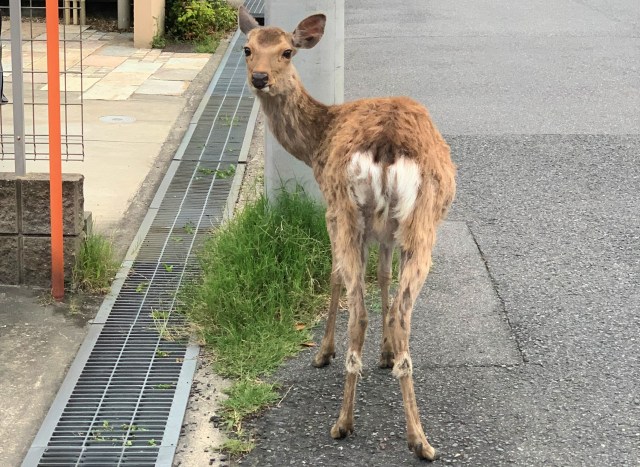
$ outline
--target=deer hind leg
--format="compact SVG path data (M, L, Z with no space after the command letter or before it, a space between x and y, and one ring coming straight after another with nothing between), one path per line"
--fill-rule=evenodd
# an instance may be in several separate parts
M393 247L392 245L381 243L379 249L379 260L377 274L378 283L380 290L381 300L383 331L381 345L381 351L379 363L379 368L393 368L393 353L392 338L387 325L387 318L389 310L389 287L391 279L392 269Z
M331 430L331 436L335 439L343 438L352 433L354 426L353 418L354 404L357 380L360 375L362 368L361 356L368 320L364 299L364 267L367 255L367 249L363 237L363 232L356 226L347 229L348 222L342 222L342 230L336 240L336 251L340 265L340 270L346 287L349 312L348 335L348 349L346 357L346 378L342 406L338 419Z
M325 331L320 347L311 364L315 367L320 368L330 364L335 355L335 333L336 319L338 304L342 288L342 281L338 267L335 251L335 245L334 238L336 234L336 221L334 216L327 212L327 227L331 241L332 257L331 288L331 297Z
M436 450L428 443L422 427L416 402L412 374L412 363L409 350L409 340L412 310L417 296L427 276L431 263L431 243L419 248L413 248L408 251L403 249L401 257L402 269L398 291L391 308L388 320L389 331L393 337L393 347L395 358L393 373L400 383L407 427L407 439L408 447L421 459L433 460L437 458Z

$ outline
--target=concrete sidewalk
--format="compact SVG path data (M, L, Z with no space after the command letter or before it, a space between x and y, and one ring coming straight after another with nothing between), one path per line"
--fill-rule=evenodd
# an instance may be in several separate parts
M68 79L69 96L79 99L81 91L84 102L84 162L63 162L63 172L82 173L85 177L85 209L92 212L96 229L113 237L119 255L123 255L134 236L168 164L171 160L225 50L227 42L223 42L215 54L187 54L133 48L132 34L105 33L83 28L77 32L83 34L82 65L84 89L79 89L79 83ZM0 466L19 466L55 396L68 368L85 336L88 322L94 316L101 299L68 298L58 305L49 301L47 291L0 286L0 419ZM11 100L10 56L5 44L3 59L5 74L5 93ZM27 172L48 172L48 161L27 161ZM14 161L0 161L0 171L14 172ZM4 106L0 111L5 125L11 122L10 107ZM67 69L79 66L80 53L66 60ZM42 66L46 57L39 51L34 57L34 69ZM46 93L46 83L34 83L35 93ZM46 125L46 116L36 115L36 125ZM35 33L42 25L34 24ZM3 40L8 33L2 30Z
M188 119L182 118L185 107L196 99L207 85L214 68L210 54L164 52L159 49L137 49L133 47L133 35L129 33L106 33L83 27L67 26L65 34L67 40L77 39L82 34L82 49L73 41L61 46L61 65L69 74L61 78L61 86L67 88L68 102L79 103L82 95L84 106L83 123L79 112L68 112L67 134L80 134L84 130L84 162L63 162L63 172L80 173L85 176L85 210L91 211L98 231L118 235L120 228L125 228L131 223L125 213L133 202L137 202L149 171L164 167L160 159L164 143L180 141L177 134L185 130ZM25 97L36 102L46 102L46 61L45 42L34 42L32 47L26 42L23 48L24 68L36 72L25 74ZM34 117L26 107L25 112L27 132L33 123L39 134L48 134L47 115L40 107ZM12 93L10 49L5 41L2 60L5 73L5 93L11 102ZM23 33L39 41L45 37L44 24L36 23L29 27L23 27ZM48 160L27 161L27 172L48 172ZM5 131L12 128L12 116L10 106L3 106L0 111ZM0 161L0 171L14 172L14 161ZM9 40L8 22L4 22L2 40ZM28 80L41 81L33 83L35 97L30 95L32 83ZM82 69L82 81L75 73ZM204 70L203 79L198 80L198 75ZM163 160L170 158L170 154L164 154Z

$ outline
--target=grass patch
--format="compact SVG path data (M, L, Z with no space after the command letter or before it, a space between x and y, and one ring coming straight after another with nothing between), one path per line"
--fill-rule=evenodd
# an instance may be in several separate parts
M301 192L291 193L284 192L270 205L264 197L249 205L226 225L217 230L205 244L200 254L202 274L200 282L188 291L185 298L187 316L201 328L204 342L214 350L216 371L225 376L241 379L251 379L274 369L288 356L295 354L310 337L308 327L317 321L319 311L326 303L331 264L330 245L324 219L324 209Z
M118 269L118 264L114 256L113 244L110 240L99 234L92 233L86 237L76 257L72 272L72 276L73 288L92 293L106 293Z
M254 442L238 439L233 438L225 441L221 447L222 450L226 452L232 456L239 456L250 452L255 446Z
M224 424L229 431L242 432L242 420L246 417L255 413L279 399L275 385L259 381L241 380L223 392L229 397L222 402Z
M224 34L218 33L214 33L202 39L194 42L194 51L197 53L214 53L217 49Z
M288 357L296 354L311 337L309 329L318 319L327 302L331 264L330 244L325 224L324 208L310 199L301 190L293 193L282 192L271 204L263 197L249 204L228 223L216 231L206 242L200 254L202 275L198 283L187 288L183 299L187 316L201 332L203 341L215 354L214 368L219 374L238 380L227 392L229 397L223 404L223 418L226 428L236 434L223 448L231 454L246 452L253 446L242 430L242 418L255 413L278 399L276 388L272 385L259 381L259 377L273 371Z

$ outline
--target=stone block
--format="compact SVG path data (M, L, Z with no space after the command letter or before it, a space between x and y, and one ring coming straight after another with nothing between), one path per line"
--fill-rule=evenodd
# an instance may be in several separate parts
M23 283L27 285L45 287L50 287L51 283L51 238L48 236L26 236L22 238L23 243L22 247L23 271ZM78 235L80 236L64 237L64 259L65 281L71 281L72 269L75 262L76 255L79 250L84 239L84 235Z
M0 173L0 234L17 233L18 231L17 198L17 183L15 175L11 173Z
M22 219L22 226L21 233L29 235L45 235L50 234L50 197L49 174L33 174L20 178L20 208ZM78 235L83 231L84 223L84 207L83 186L84 176L80 174L63 174L63 227L64 235Z
M0 235L0 258L3 258L0 262L0 284L7 285L18 285L20 280L19 271L20 267L19 256L19 240L17 235Z

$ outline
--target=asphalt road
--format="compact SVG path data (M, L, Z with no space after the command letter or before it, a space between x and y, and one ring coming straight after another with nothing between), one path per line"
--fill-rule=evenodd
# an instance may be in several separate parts
M409 95L424 103L450 144L458 170L458 197L440 236L432 271L414 313L412 348L417 397L427 435L443 456L437 464L459 463L467 465L640 466L640 4L637 0L427 1L352 0L346 3L346 99L384 95ZM381 323L373 314L365 347L365 371L358 387L355 435L342 441L331 440L329 430L338 413L342 394L344 346L339 346L336 362L321 371L311 367L309 351L287 364L278 375L288 393L279 406L253 422L259 446L242 464L259 466L395 466L420 464L405 447L402 405L398 384L389 373L375 368ZM342 345L346 317L343 313L340 340Z

